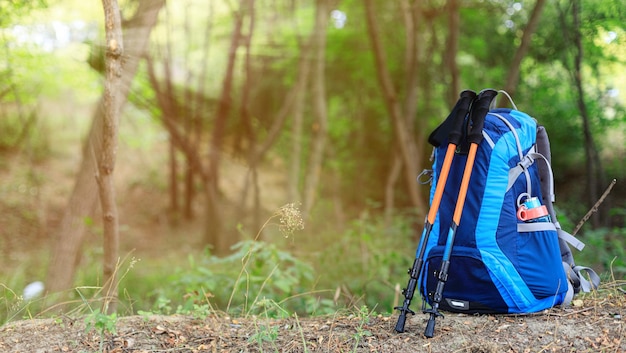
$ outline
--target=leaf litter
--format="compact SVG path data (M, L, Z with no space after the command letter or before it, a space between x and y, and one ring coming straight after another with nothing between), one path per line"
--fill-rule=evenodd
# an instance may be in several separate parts
M0 328L0 351L29 353L68 352L144 353L149 352L396 352L446 352L489 353L504 352L519 353L542 352L626 352L626 332L622 318L626 302L626 295L619 293L602 299L590 298L567 308L555 308L531 315L468 315L449 313L438 320L434 338L428 339L423 336L427 316L419 314L408 318L405 333L399 334L394 331L397 315L388 316L375 314L364 316L323 316L302 318L295 316L284 319L270 319L254 317L236 318L215 314L202 319L178 315L148 315L121 317L117 319L115 333L87 330L85 323L81 318L63 317L47 319L32 319L7 323Z

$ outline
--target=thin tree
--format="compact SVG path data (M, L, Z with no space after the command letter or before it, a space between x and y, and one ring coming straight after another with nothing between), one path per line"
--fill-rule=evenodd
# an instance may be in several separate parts
M518 84L522 60L527 54L530 47L532 37L536 30L545 4L545 0L537 0L525 28L524 28L520 44L515 53L509 68L504 86L504 90L512 96L514 95ZM508 104L507 100L503 99L498 103L502 106Z
M571 0L570 3L572 24L568 25L566 12L557 4L563 37L573 50L573 64L566 57L562 61L564 66L568 68L571 81L575 88L575 97L582 124L585 156L586 173L586 191L587 201L590 206L596 202L600 194L600 188L603 183L604 175L591 129L590 118L585 100L585 96L583 88L583 48L581 28L581 0ZM593 227L599 227L602 213L597 211L591 217L591 223Z
M252 186L253 211L252 212L252 229L257 229L261 226L260 201L260 190L258 180L258 163L260 158L257 158L256 153L257 137L254 132L252 120L252 115L250 112L250 98L253 81L253 74L251 66L251 50L252 38L254 33L255 17L254 0L247 0L245 7L245 12L248 17L248 24L246 34L244 37L243 46L245 50L243 65L244 76L241 88L240 118L243 135L247 140L249 144L247 154L249 169L241 195L240 206L240 217L246 209L245 204L247 198L249 186Z
M574 70L572 76L573 81L576 88L576 101L583 125L583 131L585 150L587 177L588 201L589 205L593 205L598 200L600 193L600 186L603 180L603 173L600 160L590 127L590 118L585 100L583 85L583 75L582 71L583 53L580 12L581 12L581 0L572 0L572 14L574 30L573 37L575 51L574 64ZM591 217L591 222L594 227L600 226L600 221L601 213L594 213Z
M299 184L302 160L302 149L304 117L304 111L306 92L306 88L309 82L311 66L310 53L312 45L313 34L308 43L301 50L298 68L298 77L293 92L294 96L293 109L293 120L291 132L291 143L290 147L291 153L291 157L288 175L288 201L301 201L301 195L299 191Z
M378 80L381 88L385 105L392 122L397 143L402 157L402 161L404 165L405 179L411 204L418 210L425 210L425 203L415 182L415 178L418 173L418 167L421 162L421 155L418 151L414 138L411 133L401 107L398 95L392 83L391 77L388 71L386 57L383 50L372 0L366 0L365 2L367 29L374 55Z
M149 80L154 91L160 111L160 117L165 128L168 132L170 141L175 148L182 153L192 169L198 172L203 186L209 185L210 177L203 159L199 152L199 141L193 139L189 139L175 114L175 109L176 103L174 95L167 81L172 79L167 76L168 70L165 70L165 75L164 82L158 80L154 63L150 55L146 55L146 66Z
M417 109L419 82L419 62L422 51L421 38L418 30L422 16L421 2L417 2L411 3L407 0L402 0L400 9L403 15L403 21L405 28L405 60L404 58L405 85L406 93L404 99L404 106L406 125L411 135L415 133L413 127ZM401 152L397 141L392 151L392 163L386 178L384 203L385 207L385 221L387 225L391 224L392 217L395 205L395 195L396 185L401 176L403 161Z
M185 92L182 112L185 122L185 132L186 138L190 140L193 145L198 145L201 140L207 113L210 109L209 104L211 101L206 94L206 86L208 70L208 59L211 47L211 35L213 30L215 7L215 2L212 1L207 4L208 15L206 21L206 26L203 33L201 69L199 75L192 70L188 70L187 81L185 85ZM184 181L184 202L183 214L186 220L191 220L194 216L192 208L193 201L196 195L194 182L200 171L193 169L193 163L187 159L185 160ZM185 21L185 38L192 38L193 32L191 25L192 21ZM190 50L186 50L186 56L188 65L192 65ZM186 12L188 19L193 11L188 8Z
M98 201L97 185L94 176L102 154L102 133L104 118L103 97L94 114L93 121L90 131L82 150L82 160L75 181L74 187L63 215L52 250L51 261L49 265L46 283L48 291L53 292L61 291L71 287L80 259L81 249L88 224L86 220L93 217ZM125 52L121 75L123 82L119 87L117 94L119 109L124 105L130 88L131 82L137 70L139 60L144 54L148 45L150 33L157 21L159 12L164 4L164 0L142 0L139 4L135 14L126 24L124 31Z
M460 89L460 78L458 66L456 60L457 59L458 45L460 34L460 23L459 0L448 0L446 4L448 20L448 35L446 39L444 56L443 57L445 67L449 75L447 101L449 106L453 106L458 98L458 96Z
M207 120L207 113L210 109L211 100L206 95L207 65L210 48L215 4L211 1L208 5L208 14L205 28L201 35L202 63L199 74L191 69L193 62L191 54L192 43L187 44L187 50L182 50L187 71L184 84L180 85L175 84L173 70L173 51L180 52L173 48L177 42L173 41L170 36L176 25L172 24L170 12L166 11L164 25L167 29L163 45L160 51L160 64L162 71L157 80L155 64L152 56L147 57L148 68L153 77L149 77L151 85L158 97L156 103L161 113L160 117L167 120L164 124L165 129L169 131L174 127L181 128L180 137L195 148L199 149L204 127L202 122ZM192 206L196 195L195 183L198 178L202 178L200 171L195 169L195 165L183 148L176 144L170 133L169 144L169 176L170 220L176 222L180 220L181 212L184 219L188 221L195 217ZM192 12L188 4L185 10L185 19L183 27L184 37L193 42L194 32L191 27L193 21L189 20ZM149 109L154 103L147 100L140 103Z
M305 181L303 208L303 213L305 217L309 216L316 199L316 194L320 180L327 134L328 122L326 100L325 75L325 61L326 37L329 13L327 0L318 0L317 2L313 46L314 64L312 72L312 108L315 120L311 150Z
M235 65L237 57L237 50L241 44L244 19L245 0L241 0L240 10L234 12L235 21L229 50L226 70L222 82L222 89L215 116L209 149L208 163L209 183L206 187L207 196L206 215L205 239L207 243L212 245L217 254L227 252L227 244L222 236L222 222L219 201L219 173L221 160L223 140L226 130L226 125L233 106L232 99L232 89L234 81L234 77Z
M287 180L287 202L302 202L299 190L299 184L301 169L304 112L306 95L311 74L313 42L317 36L312 32L305 42L300 44L300 53L298 57L297 73L294 86L285 94L285 98L274 118L265 139L254 144L252 149L253 151L249 164L250 168L259 164L270 149L277 141L288 119L292 117L291 132L291 137L289 170ZM244 195L248 187L244 186Z
M104 285L103 292L105 296L103 312L111 313L116 311L117 289L116 269L119 255L119 223L114 184L114 172L118 142L118 132L121 101L118 95L119 87L121 83L121 62L124 51L122 33L121 14L117 0L102 0L104 10L106 39L105 46L105 75L103 99L104 111L102 137L102 156L99 160L97 179L103 218L103 234L104 244L103 273Z

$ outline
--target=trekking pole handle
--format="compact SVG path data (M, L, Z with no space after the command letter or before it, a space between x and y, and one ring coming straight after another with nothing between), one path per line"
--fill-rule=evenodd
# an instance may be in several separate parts
M470 116L472 123L472 127L468 135L469 143L480 144L483 138L482 132L484 125L484 121L492 101L498 93L496 90L490 89L483 89L478 95L472 106Z
M454 118L453 122L448 138L448 142L457 146L460 144L463 134L463 130L464 122L465 118L469 111L471 103L473 102L476 97L476 93L471 90L465 90L460 93L460 97L457 105L458 109Z
M460 93L460 97L455 104L447 118L429 135L428 142L435 147L441 146L446 140L448 144L458 145L462 139L464 122L470 108L471 104L476 97L476 93L471 90L465 90Z

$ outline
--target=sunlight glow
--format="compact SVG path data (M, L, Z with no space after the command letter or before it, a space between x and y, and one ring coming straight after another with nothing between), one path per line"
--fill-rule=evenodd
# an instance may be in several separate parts
M343 11L337 10L333 10L331 13L331 17L334 23L335 28L336 28L340 29L344 27L347 20L347 16Z
M54 21L45 24L27 25L15 25L9 29L9 33L15 38L15 42L19 45L33 44L41 48L47 52L51 52L57 49L64 48L73 43L79 43L95 39L97 35L97 29L95 24L89 24L80 20L66 23L58 21Z
M607 44L612 42L617 39L618 36L616 32L612 31L610 31L606 34L605 39L605 41Z

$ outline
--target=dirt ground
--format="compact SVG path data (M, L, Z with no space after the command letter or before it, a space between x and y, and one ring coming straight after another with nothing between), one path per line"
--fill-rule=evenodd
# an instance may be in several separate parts
M53 352L117 352L333 352L467 352L471 353L524 352L626 352L626 333L624 320L626 296L623 291L624 283L616 283L604 295L575 300L573 306L564 309L556 308L537 314L522 316L473 316L448 313L437 321L435 337L428 339L422 335L427 316L420 313L408 319L405 333L399 334L394 331L397 316L364 316L299 318L295 316L287 319L271 320L256 318L237 319L218 315L203 319L181 316L134 316L117 318L114 329L104 329L101 334L95 328L87 329L85 318L37 319L13 322L0 327L0 352L42 353Z

